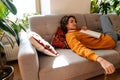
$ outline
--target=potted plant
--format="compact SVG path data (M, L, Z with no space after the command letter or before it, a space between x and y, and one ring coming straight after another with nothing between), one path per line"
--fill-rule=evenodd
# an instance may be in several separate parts
M110 14L111 10L111 6L109 1L105 0L97 1L99 0L92 0L91 3L91 13L96 13L107 14L109 12Z
M114 12L118 15L120 15L120 0L110 0L111 5L113 12Z
M100 5L99 3L100 13L103 14L107 14L111 12L111 9L109 1L105 0L101 0Z
M90 13L99 13L99 5L98 0L91 0L91 1Z
M12 2L11 0L0 0L0 80L8 80L13 74L14 70L12 66L6 66L5 63L6 61L5 60L4 45L2 41L3 38L5 37L8 41L10 43L11 47L14 47L14 42L12 38L10 37L11 35L15 38L17 43L18 43L18 47L20 42L19 37L19 35L18 35L21 30L22 29L26 30L19 24L16 24L16 22L14 22L7 18L9 13L11 12L11 13L15 15L17 14L17 10L15 6Z
M91 7L90 12L93 13L98 13L103 14L114 13L118 15L120 15L120 1L118 0L91 0Z

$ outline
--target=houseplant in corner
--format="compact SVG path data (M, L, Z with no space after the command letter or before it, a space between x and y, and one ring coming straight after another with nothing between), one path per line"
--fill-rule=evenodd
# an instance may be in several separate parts
M91 0L90 13L99 13L100 8L99 10L99 4L98 0Z
M19 24L16 24L16 23L12 21L7 18L9 13L11 12L11 13L15 15L17 14L17 10L15 6L12 2L11 0L0 0L0 80L9 80L6 78L10 78L11 72L13 73L13 69L14 70L12 66L6 66L5 63L5 58L4 49L4 45L2 41L3 38L6 38L10 44L12 48L13 46L14 48L14 42L12 38L10 36L12 35L16 40L16 41L18 44L18 46L20 42L19 37L19 35L18 35L21 30L22 29L26 30Z
M110 0L112 9L113 11L114 12L118 15L120 15L120 0Z
M90 12L92 13L96 13L105 14L112 13L113 14L114 13L118 15L120 15L120 0L91 0L91 5Z
M100 0L102 1L96 0L91 0L91 13L98 13L103 14L107 14L111 12L111 6L109 1L107 0Z

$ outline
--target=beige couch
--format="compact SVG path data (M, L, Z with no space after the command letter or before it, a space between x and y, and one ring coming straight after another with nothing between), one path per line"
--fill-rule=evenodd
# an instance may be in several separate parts
M21 40L18 56L19 67L20 69L21 75L23 80L85 80L89 78L94 77L96 76L104 73L104 71L101 66L101 65L96 62L93 62L88 60L84 58L79 56L73 52L69 49L56 49L57 51L60 55L56 57L52 57L43 55L38 55L36 50L31 44L29 41L25 32L22 32L20 36ZM52 38L56 31L59 26L59 22L61 18L64 15L44 15L46 16L36 15L38 16L33 16L29 18L30 28L31 30L36 32L42 36L42 37L50 43ZM78 21L78 25L80 26L84 25L88 26L91 29L97 31L101 31L100 16L99 14L72 14L75 15ZM118 40L117 46L115 49L109 50L94 50L96 53L97 54L103 57L115 65L116 69L120 68L120 43ZM119 17L116 15L109 15L113 25L118 27L119 25L120 27L120 15ZM109 42L108 44L110 44Z

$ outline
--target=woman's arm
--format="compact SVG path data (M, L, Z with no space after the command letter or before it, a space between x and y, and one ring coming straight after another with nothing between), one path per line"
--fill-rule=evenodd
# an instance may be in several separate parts
M78 40L77 39L74 35L75 34L69 33L67 34L66 35L66 40L70 48L77 54L90 60L96 61L96 60L98 56L99 55L97 55L90 49L89 49L86 47Z
M100 62L100 64L103 68L104 69L106 74L111 74L115 72L115 68L114 65L103 58L97 55L91 50L87 48L78 40L77 39L75 36L69 33L69 34L66 35L66 39L69 46L73 51L79 55L84 57L90 60L97 61L99 64Z

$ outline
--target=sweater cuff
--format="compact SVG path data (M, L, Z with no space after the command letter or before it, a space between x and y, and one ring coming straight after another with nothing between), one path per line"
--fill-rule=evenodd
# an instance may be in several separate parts
M91 54L89 57L90 60L96 61L99 56L95 54Z

